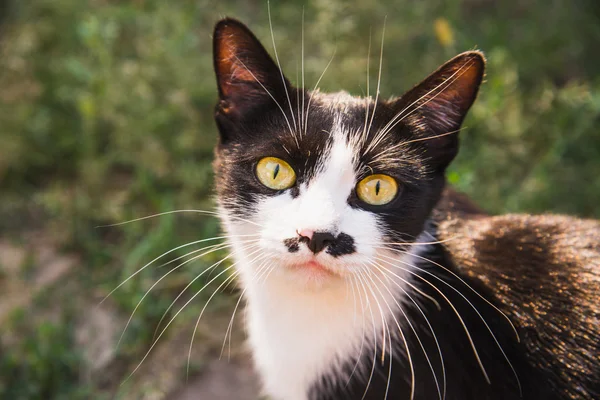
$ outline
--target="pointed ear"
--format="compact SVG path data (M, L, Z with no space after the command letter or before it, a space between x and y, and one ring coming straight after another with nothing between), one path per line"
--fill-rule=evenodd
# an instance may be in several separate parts
M444 64L423 81L395 102L396 110L407 116L405 121L416 133L416 141L422 142L428 156L435 167L443 169L452 161L458 151L458 131L467 113L475 99L484 74L485 64L485 59L482 53L477 51L471 51L460 54Z
M215 27L213 39L213 50L214 64L220 100L217 111L228 116L239 116L255 107L271 101L279 101L285 94L285 85L290 86L263 46L248 28L237 20L227 18L218 22Z

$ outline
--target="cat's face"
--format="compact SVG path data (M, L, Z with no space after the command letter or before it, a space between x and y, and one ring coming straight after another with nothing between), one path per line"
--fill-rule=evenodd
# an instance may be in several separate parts
M219 204L226 230L237 238L237 251L245 254L253 271L243 271L249 278L272 273L303 286L319 288L365 269L377 269L376 255L403 248L398 243L412 243L421 233L431 211L438 200L444 184L444 170L457 152L459 127L475 97L482 78L484 62L480 52L465 53L448 62L419 85L400 98L388 101L358 98L345 93L325 94L292 87L258 41L241 23L228 19L217 24L214 37L215 62L220 98L216 111L216 119L220 132L220 141L216 151L215 169Z

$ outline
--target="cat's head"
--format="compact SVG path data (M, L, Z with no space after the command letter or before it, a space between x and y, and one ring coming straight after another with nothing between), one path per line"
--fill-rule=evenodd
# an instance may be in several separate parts
M375 268L374 257L402 243L414 241L422 232L433 207L439 199L445 182L444 171L457 153L460 126L475 98L483 76L485 62L481 53L472 51L457 55L400 98L384 100L354 97L344 92L327 94L294 87L249 29L236 20L226 19L217 23L214 34L214 61L219 93L216 120L220 134L214 165L219 205L226 229L246 258L243 265L251 265L256 276L264 269L277 265L276 272L301 283L319 282L318 286L353 272Z

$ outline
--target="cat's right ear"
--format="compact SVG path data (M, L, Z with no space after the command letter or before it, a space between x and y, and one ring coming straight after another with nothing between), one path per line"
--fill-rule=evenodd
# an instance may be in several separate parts
M234 19L227 18L218 22L215 27L213 39L213 47L214 67L216 75L220 102L217 107L217 113L228 118L236 119L260 106L273 102L280 102L290 84L254 34L242 23Z

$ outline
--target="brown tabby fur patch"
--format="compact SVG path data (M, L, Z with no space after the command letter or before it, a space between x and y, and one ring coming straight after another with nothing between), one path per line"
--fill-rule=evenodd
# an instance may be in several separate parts
M557 215L541 215L537 216L516 214L497 216L485 215L465 197L448 189L437 213L439 239L448 241L444 244L459 273L478 281L492 294L495 303L516 325L533 364L546 371L549 378L547 383L567 399L579 399L591 394L597 399L600 377L600 221Z

